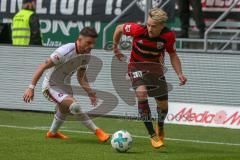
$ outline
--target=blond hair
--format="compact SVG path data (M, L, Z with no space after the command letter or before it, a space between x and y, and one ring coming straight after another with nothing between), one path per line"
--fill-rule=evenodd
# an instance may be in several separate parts
M159 22L160 23L165 23L168 19L167 13L163 11L164 10L157 8L153 8L155 9L151 9L149 13L149 17L150 17L155 21Z

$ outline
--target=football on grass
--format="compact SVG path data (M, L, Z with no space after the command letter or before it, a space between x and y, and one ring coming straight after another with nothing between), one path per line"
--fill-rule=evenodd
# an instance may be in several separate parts
M132 137L130 133L124 130L120 130L116 132L112 135L111 144L114 149L119 152L126 152L131 148L132 142L133 142Z

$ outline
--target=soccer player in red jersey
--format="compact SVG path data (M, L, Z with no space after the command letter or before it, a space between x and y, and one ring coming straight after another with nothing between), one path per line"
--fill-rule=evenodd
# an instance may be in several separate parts
M160 9L153 9L150 10L146 25L142 25L134 23L127 23L117 26L113 38L114 45L113 49L116 57L121 61L124 56L118 48L119 42L122 34L133 37L132 48L130 60L128 67L129 75L131 79L133 88L135 89L135 93L138 100L138 108L139 114L145 125L150 136L151 143L154 148L159 148L163 146L164 132L164 121L167 115L168 111L168 101L167 84L164 75L164 65L165 49L170 57L171 63L179 79L180 85L184 85L188 79L183 74L180 60L176 52L175 45L175 33L167 28L165 24L168 18L166 13ZM151 113L148 102L149 90L151 87L151 83L158 81L157 78L166 83L161 83L159 87L160 88L159 92L160 94L154 96L157 104L158 122L155 131L151 119ZM164 92L160 91L162 90L167 90Z

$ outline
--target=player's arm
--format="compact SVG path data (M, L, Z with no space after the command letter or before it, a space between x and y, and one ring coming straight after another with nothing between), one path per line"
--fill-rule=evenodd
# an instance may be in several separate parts
M177 75L183 74L182 73L182 71L181 62L177 54L175 53L177 52L171 52L173 53L169 53L170 57L170 59L172 66L174 69Z
M183 85L185 84L187 80L182 71L181 61L180 60L177 54L176 55L176 51L169 53L170 59L172 66L174 69L176 73L177 74L180 81L180 83L178 84Z
M54 66L55 65L52 61L51 58L48 58L45 62L39 65L33 75L33 77L31 83L31 84L35 86L36 85L38 81L41 77L44 71Z
M123 34L127 36L136 37L144 32L144 28L139 24L133 23L124 23L126 24L119 25L117 26L113 36L113 50L116 56L119 60L123 60L122 59L124 56L120 51L118 47L122 34Z
M116 29L113 36L113 50L116 57L120 60L122 60L122 59L124 56L120 51L118 47L123 31L123 25L118 25L116 28Z
M24 93L23 98L23 100L27 103L31 101L32 99L33 101L34 95L34 89L37 83L41 77L43 73L45 70L50 68L54 66L54 64L51 59L52 58L48 58L45 62L45 63L40 64L37 68L33 75L31 82L31 83L28 87Z
M166 49L170 57L170 59L172 66L173 67L175 71L178 76L180 82L179 85L183 85L187 82L187 78L184 75L182 71L181 61L180 60L176 52L175 46L176 36L175 38L175 33L172 32L169 37L166 45Z
M92 89L89 84L88 81L86 74L86 68L79 68L77 71L77 78L79 83L82 87L87 93L90 99L93 106L96 106L97 102L97 99L96 94Z

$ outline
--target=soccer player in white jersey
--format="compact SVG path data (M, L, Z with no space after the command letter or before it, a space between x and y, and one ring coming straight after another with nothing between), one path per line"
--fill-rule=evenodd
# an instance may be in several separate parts
M33 75L32 79L30 84L26 90L23 96L23 100L27 103L33 100L34 94L34 89L38 81L42 75L45 70L49 70L45 77L42 87L44 96L49 100L54 101L57 105L57 110L54 119L50 128L46 135L47 138L54 138L67 139L69 138L58 131L60 127L64 122L68 114L72 114L76 116L86 127L93 131L98 138L102 142L106 141L111 137L101 129L96 126L93 121L89 118L87 114L82 111L80 104L76 101L71 93L68 89L57 85L51 85L50 81L51 76L53 72L61 68L65 64L77 56L81 55L85 55L89 54L95 43L98 35L95 29L91 27L86 27L81 30L79 37L75 43L69 43L58 48L57 48L45 62L45 63L40 64ZM91 88L88 82L85 72L86 68L81 66L81 63L80 66L77 70L77 78L79 83L82 87L87 93L90 99L93 106L96 106L97 102L96 94ZM65 74L66 70L61 73ZM53 79L51 81L55 81L53 75ZM67 74L72 75L72 73L67 73Z

